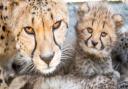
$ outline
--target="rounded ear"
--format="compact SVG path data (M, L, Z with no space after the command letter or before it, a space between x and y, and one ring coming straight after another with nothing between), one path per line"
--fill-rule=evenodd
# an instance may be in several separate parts
M119 29L117 28L121 28L124 23L124 21L123 16L122 16L119 14L114 14L112 17L113 21L114 20L116 28Z
M89 12L89 6L87 2L83 2L85 3L80 4L80 6L79 6L77 14L79 19L84 16L85 13Z

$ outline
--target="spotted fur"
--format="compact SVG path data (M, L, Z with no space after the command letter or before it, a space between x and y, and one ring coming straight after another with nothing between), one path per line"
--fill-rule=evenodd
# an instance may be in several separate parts
M72 54L70 55L66 55L65 52L72 52L72 47L69 47L72 45L66 45L67 50L63 45L65 41L66 31L67 33L68 27L68 15L66 7L63 3L56 0L31 0L22 0L24 1L19 1L17 6L13 9L10 22L10 25L14 31L17 42L16 45L18 52L14 60L13 67L19 74L30 73L37 73L48 76L53 74L57 72L61 67L62 69L63 64L67 64L66 65L71 62ZM69 60L65 62L65 58L68 58L69 56ZM13 22L13 23L11 22L12 20Z
M1 50L0 50L2 55L1 60L1 65L7 63L7 59L9 59L10 60L13 55L13 63L12 67L13 67L17 74L39 74L47 76L50 76L59 71L57 70L64 69L65 72L67 68L64 68L63 65L68 65L72 60L71 61L72 57L71 50L72 52L72 47L73 46L69 45L64 46L64 44L66 33L68 29L68 16L67 9L65 5L59 1L55 0L26 0L9 0L11 1L5 0L1 0L3 1L0 1L0 29L1 33L0 34ZM69 51L70 55L66 55L65 52ZM9 77L11 73L7 74L8 78ZM69 60L65 61L66 60L69 56ZM16 54L15 50L12 49L16 49L17 53ZM7 79L7 83L10 82ZM12 34L13 32L13 35L9 35Z
M119 33L118 40L118 42L116 46L113 50L112 53L113 61L113 65L115 69L115 70L119 71L119 72L121 76L120 80L118 86L119 84L118 89L127 89L128 85L128 81L127 83L128 79L128 71L127 73L128 65L128 32L122 32L124 33ZM121 29L128 29L127 26L125 26Z
M11 59L11 57L15 55L16 51L16 43L15 38L13 32L12 33L10 26L9 28L8 22L10 14L9 15L10 10L8 10L9 8L9 3L5 3L4 1L2 2L1 0L0 5L0 64L3 68L3 66L8 66L6 65Z
M13 60L13 55L14 57L17 51L16 48L16 42L15 37L13 31L12 31L10 26L8 24L9 19L11 14L10 11L11 13L10 2L9 4L8 0L1 0L0 3L0 89L8 89L8 86L6 82L6 79L8 79L8 73L10 77L11 73L12 75L11 69L12 71L11 66L11 64ZM7 70L9 69L9 71L5 71Z

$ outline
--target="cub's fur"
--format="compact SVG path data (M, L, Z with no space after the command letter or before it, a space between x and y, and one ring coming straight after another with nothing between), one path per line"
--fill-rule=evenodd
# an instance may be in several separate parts
M110 56L110 54L112 49L115 45L116 39L117 41L117 36L116 32L118 31L119 27L121 27L123 23L123 20L121 16L117 14L114 14L111 9L104 4L98 5L95 7L92 2L91 5L84 5L80 7L78 14L78 22L76 28L77 28L78 38L78 42L80 46L81 50L77 51L79 55L83 54L83 58L78 58L77 56L76 63L79 63L75 65L79 65L77 70L83 75L88 77L92 77L96 75L107 75L117 79L119 79L119 73L114 70L112 66L111 54Z

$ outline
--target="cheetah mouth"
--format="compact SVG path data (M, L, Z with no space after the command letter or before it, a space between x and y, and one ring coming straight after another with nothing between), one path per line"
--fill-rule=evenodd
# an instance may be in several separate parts
M104 57L108 56L110 52L109 53L109 49L107 52L105 48L103 49L99 48L101 49L99 49L95 47L90 47L86 45L80 44L80 46L83 50L83 51L89 55L92 55L98 57Z
M31 64L29 63L28 65L25 61L24 64L22 61L22 64L19 64L14 62L12 65L12 67L15 72L15 73L20 74L24 74L31 75L31 74L35 75L35 74L47 76L51 76L57 72L57 68L56 67L58 66L54 66L48 65L44 68L40 69L36 68L36 65L35 67L34 63L31 62Z

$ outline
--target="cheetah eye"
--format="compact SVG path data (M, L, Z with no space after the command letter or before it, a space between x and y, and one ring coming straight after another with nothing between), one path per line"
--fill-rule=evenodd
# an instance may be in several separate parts
M93 29L89 27L87 27L88 34L89 32L90 34L93 33Z
M62 20L57 21L56 23L54 23L52 28L55 29L57 29L61 26Z
M32 27L28 26L24 27L25 32L29 34L32 34L33 36L34 32L34 31Z
M102 32L101 35L102 37L106 37L107 33L106 32Z

